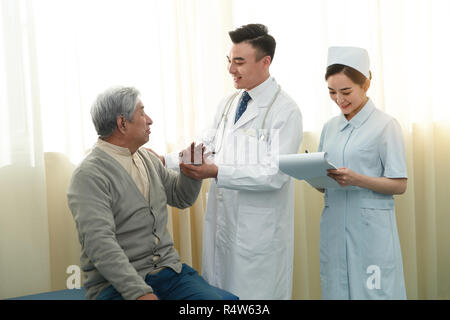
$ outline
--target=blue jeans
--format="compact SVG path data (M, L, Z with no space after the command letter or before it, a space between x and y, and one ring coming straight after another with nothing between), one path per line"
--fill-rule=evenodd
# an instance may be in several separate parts
M184 263L180 274L178 274L168 267L155 274L148 274L145 278L146 283L153 288L153 293L161 300L238 300L238 297L226 291L208 284L194 269ZM118 293L112 285L101 291L96 300L123 300L123 298L119 292Z

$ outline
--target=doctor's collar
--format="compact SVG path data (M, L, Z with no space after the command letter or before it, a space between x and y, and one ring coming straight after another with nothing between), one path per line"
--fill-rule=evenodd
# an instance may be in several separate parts
M257 107L267 107L271 101L273 97L273 90L277 88L277 85L275 79L271 76L269 76L266 80L256 87L248 91L247 91L250 96L254 102L255 102Z

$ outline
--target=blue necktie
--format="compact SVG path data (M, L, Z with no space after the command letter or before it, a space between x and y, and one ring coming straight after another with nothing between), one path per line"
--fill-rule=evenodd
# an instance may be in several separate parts
M235 121L235 124L245 111L248 103L251 98L247 91L244 91L241 98L236 114Z

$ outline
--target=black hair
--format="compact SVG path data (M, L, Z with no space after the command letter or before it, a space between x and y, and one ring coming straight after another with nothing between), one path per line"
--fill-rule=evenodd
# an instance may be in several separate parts
M235 45L242 42L248 42L252 47L256 49L257 53L256 60L258 61L265 56L270 56L272 61L273 61L276 45L276 41L272 36L268 34L268 29L265 25L259 24L247 24L233 31L230 31L229 34L230 38Z
M339 64L334 64L329 66L328 65L327 70L325 76L325 80L326 80L331 76L339 73L343 73L348 77L355 83L361 86L363 86L367 79L367 77L359 71L351 67L345 65ZM373 79L372 78L372 75L370 71L369 72L369 76L370 74L369 80Z

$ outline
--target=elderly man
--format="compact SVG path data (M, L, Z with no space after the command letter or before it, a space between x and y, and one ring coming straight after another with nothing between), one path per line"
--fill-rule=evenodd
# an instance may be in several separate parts
M164 168L159 159L150 152L139 148L149 140L151 119L145 112L137 90L133 88L120 87L110 89L99 95L91 110L92 117L99 139L92 151L74 171L68 191L68 203L76 223L82 249L81 256L81 263L85 276L84 284L89 299L141 299L145 300L166 299L237 299L237 297L223 290L211 286L191 268L187 264L182 264L166 226L168 217L167 204L180 208L190 207L197 198L202 183L186 176Z

